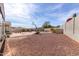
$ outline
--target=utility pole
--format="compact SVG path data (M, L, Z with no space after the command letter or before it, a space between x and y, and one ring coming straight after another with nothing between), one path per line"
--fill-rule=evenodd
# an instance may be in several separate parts
M76 14L75 12L73 15L74 20L73 18L73 35L75 32L75 19L77 15Z

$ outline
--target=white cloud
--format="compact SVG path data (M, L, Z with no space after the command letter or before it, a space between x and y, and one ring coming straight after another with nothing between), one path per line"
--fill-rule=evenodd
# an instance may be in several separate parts
M66 19L70 18L68 17L73 17L71 16L75 13L79 14L79 9L78 8L74 8L76 9L73 9L66 14L63 15L62 19L66 21Z
M64 23L68 18L73 17L71 16L75 13L79 14L79 9L77 8L75 8L67 12L59 13L54 13L48 14L48 16L55 17L57 17L55 18L59 21L60 25L64 24Z
M28 4L22 3L5 3L5 10L7 18L7 19L11 17L15 18L14 19L14 20L9 19L9 21L13 21L16 20L14 21L18 23L14 23L11 25L18 26L25 26L30 27L28 26L30 25L27 26L27 24L25 24L25 22L29 22L25 19L30 19L30 20L35 18L36 17L32 17L32 13L36 12L37 10L38 12L41 11L37 9L39 9L35 4L31 4L27 3ZM37 21L35 20L38 24L40 21L40 19L43 20L45 20L47 19L50 20L48 19L50 15L52 17L56 17L56 18L59 22L60 23L62 24L63 23L68 19L66 18L73 17L71 16L75 13L79 13L79 9L77 8L75 8L71 10L67 12L68 11L61 13L54 13L54 12L50 14L47 13L48 17L42 17L44 18L40 17L39 17ZM62 8L64 4L59 4L55 6L54 6L51 7L50 5L47 11L52 11L50 10L54 11ZM40 24L44 22L42 21L42 22ZM55 19L54 18L54 20L55 20ZM38 22L38 20L39 20L39 21Z
M61 9L62 8L64 4L58 4L54 6L47 8L53 11L58 10L56 9Z
M32 14L35 10L36 6L34 4L30 4L20 3L5 3L5 12L6 16L12 16L23 17L30 18L31 16L31 12Z
M64 14L65 16L65 12L63 13L52 13L47 15L49 16L59 18L63 16Z
M35 12L37 7L33 4L30 4L26 3L28 4L24 3L5 3L5 10L6 20L11 22L12 24L12 26L17 26L26 27L24 26L28 27L29 27L29 26L28 22L32 21L29 19L32 19L32 15L31 14ZM26 23L27 23L27 24L26 25ZM27 25L28 23L28 26Z
M60 18L60 15L58 20L61 21L61 24L64 24L67 19L71 17L73 17L71 16L75 13L79 14L79 9L77 8L75 8L66 13L63 13L63 16L62 13L61 14L62 16ZM57 14L57 16L58 16L58 15Z

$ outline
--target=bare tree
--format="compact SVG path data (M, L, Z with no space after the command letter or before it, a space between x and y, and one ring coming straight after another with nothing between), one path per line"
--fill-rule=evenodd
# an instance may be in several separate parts
M35 23L33 22L31 23L35 26L36 30L36 33L34 34L39 34L40 33Z

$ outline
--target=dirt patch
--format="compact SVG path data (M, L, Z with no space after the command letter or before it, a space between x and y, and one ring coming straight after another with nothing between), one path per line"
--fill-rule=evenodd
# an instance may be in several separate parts
M11 38L7 39L6 45L7 44L6 46L4 55L20 56L64 56L69 55L69 56L73 55L71 56L75 55L79 55L79 43L73 40L62 34L58 34L48 33L43 33L39 35L31 35L27 37L27 36L22 37L24 38L20 37L22 38L17 37L15 38Z

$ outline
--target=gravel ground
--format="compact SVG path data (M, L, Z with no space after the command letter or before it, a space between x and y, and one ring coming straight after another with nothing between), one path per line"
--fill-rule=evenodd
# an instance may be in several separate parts
M43 34L35 35L35 34L28 36L24 35L20 37L11 38L7 39L5 48L4 55L11 56L75 56L79 55L79 43L73 40L62 34L47 33L41 33Z

